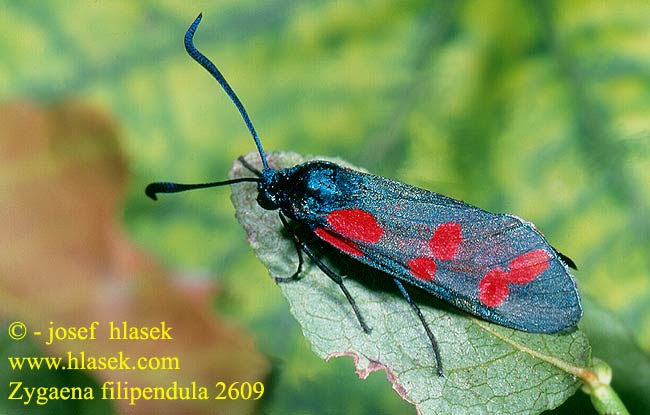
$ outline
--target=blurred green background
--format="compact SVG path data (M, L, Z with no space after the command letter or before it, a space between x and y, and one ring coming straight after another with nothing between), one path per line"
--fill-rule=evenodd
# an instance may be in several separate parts
M513 213L535 223L551 243L578 263L578 287L587 301L585 327L595 351L632 349L637 360L623 361L629 378L641 367L647 374L650 332L650 2L555 1L308 1L16 2L0 0L0 98L3 103L26 100L46 105L73 100L96 108L114 121L129 164L128 191L119 214L130 238L157 258L167 268L209 274L220 290L212 304L215 312L252 337L271 365L267 397L252 410L265 414L341 414L415 413L413 407L398 398L381 372L359 381L348 358L322 362L311 353L278 290L246 244L244 233L234 218L228 189L188 193L153 203L143 196L144 185L155 180L194 182L225 179L234 158L255 148L238 113L214 80L184 53L183 32L201 10L205 16L195 39L196 46L217 64L246 106L266 149L342 157L375 173L465 200L491 211ZM601 325L621 335L603 337ZM646 402L626 402L632 408L646 408ZM640 397L630 385L628 401Z

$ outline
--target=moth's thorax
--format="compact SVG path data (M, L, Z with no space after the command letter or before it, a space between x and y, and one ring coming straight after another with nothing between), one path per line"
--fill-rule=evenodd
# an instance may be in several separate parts
M270 210L279 208L287 216L296 220L310 221L314 217L323 215L335 209L343 208L346 203L346 195L350 195L357 187L348 170L329 162L321 161L304 163L290 168L277 171L271 170L263 172L262 181L259 185L258 203L264 208Z

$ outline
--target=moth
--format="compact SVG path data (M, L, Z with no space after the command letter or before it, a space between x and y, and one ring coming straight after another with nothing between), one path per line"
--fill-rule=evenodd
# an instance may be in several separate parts
M201 13L186 31L184 44L187 52L215 78L236 106L253 138L263 166L260 171L241 160L254 176L209 183L185 184L158 182L149 184L144 192L155 201L157 193L170 193L249 182L257 183L258 192L257 201L261 209L278 210L279 218L295 245L298 261L296 273L277 282L299 279L304 264L303 253L341 288L364 332L370 332L362 313L340 276L321 261L315 249L301 237L297 229L307 230L342 254L384 272L393 282L417 315L432 345L439 375L443 374L441 357L435 337L417 305L410 296L406 286L413 286L485 320L522 331L541 333L555 333L574 327L582 317L582 308L575 280L570 270L576 264L551 246L533 224L510 214L492 213L458 200L386 178L343 167L327 161L312 161L279 170L269 167L260 139L243 105L217 67L194 46L193 37L202 18Z

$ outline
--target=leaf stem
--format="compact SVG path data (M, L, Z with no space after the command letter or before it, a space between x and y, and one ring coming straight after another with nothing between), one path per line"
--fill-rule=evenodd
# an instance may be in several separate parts
M612 377L612 368L599 358L593 358L592 369L581 369L584 373L580 378L584 383L582 390L590 396L592 404L599 414L603 414L630 415L625 406L610 384Z

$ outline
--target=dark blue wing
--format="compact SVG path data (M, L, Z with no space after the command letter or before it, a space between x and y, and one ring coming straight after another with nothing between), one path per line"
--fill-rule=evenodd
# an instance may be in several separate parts
M575 326L582 315L579 295L573 276L554 250L532 224L512 215L491 213L451 198L384 178L342 168L337 174L336 182L345 183L346 188L330 201L327 212L321 212L307 221L321 238L358 260L429 292L468 312L509 327L532 332L553 333Z

